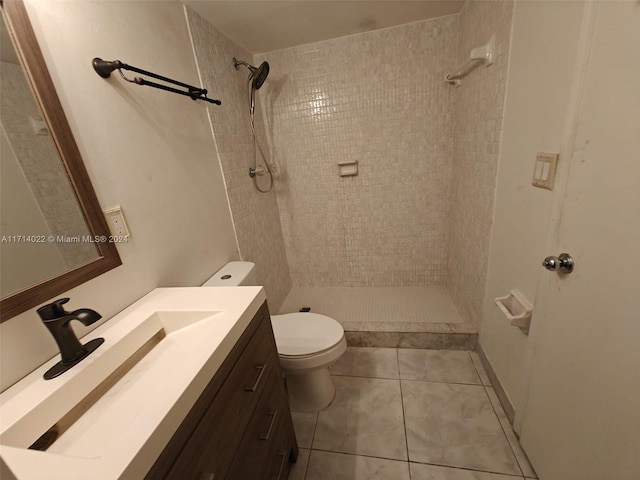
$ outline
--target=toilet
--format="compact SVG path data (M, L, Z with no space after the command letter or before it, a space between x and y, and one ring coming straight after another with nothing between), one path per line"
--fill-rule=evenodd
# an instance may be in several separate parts
M324 315L310 312L304 313L299 312L279 315L270 315L281 367L285 375L290 406L293 411L304 412L320 410L328 406L335 396L335 386L328 372L328 367L337 360L346 350L347 344L343 328L337 321ZM233 261L228 263L203 284L203 287L257 285L254 262Z

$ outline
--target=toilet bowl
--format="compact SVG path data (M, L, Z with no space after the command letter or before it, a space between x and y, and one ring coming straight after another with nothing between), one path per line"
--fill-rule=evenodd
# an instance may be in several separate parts
M347 344L343 328L336 320L324 315L308 312L298 312L279 315L270 315L281 367L284 372L291 410L301 412L319 410L329 405L335 396L335 387L327 368L345 352ZM256 285L255 266L252 262L230 262L204 283L202 287L223 286L237 286Z
M294 313L271 316L272 324L281 366L285 375L291 408L295 411L313 411L321 409L329 405L335 396L335 387L328 371L328 366L335 362L346 350L347 344L342 326L332 318L323 315L310 313Z

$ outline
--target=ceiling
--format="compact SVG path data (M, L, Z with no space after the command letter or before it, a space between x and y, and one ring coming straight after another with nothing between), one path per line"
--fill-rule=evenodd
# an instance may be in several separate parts
M465 0L421 0L417 1L397 0L374 1L368 0L180 0L198 13L228 37L252 54L262 53L314 42L457 13L461 10Z

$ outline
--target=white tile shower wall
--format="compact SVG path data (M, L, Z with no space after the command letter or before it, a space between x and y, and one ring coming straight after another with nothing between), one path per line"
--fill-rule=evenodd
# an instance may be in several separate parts
M451 168L454 91L442 80L458 50L458 16L449 16L258 55L257 61L268 60L272 68L260 98L265 114L270 151L278 168L276 188L292 281L295 286L411 286L443 284L447 273L447 222ZM359 176L339 177L338 162L359 161Z
M513 9L513 1L467 1L460 14L460 43L457 58L460 64L468 58L470 50L487 42L492 34L496 33L496 59L490 67L481 66L464 78L460 87L451 87L456 96L453 163L449 228L449 253L447 285L461 314L469 321L478 322L481 317L483 299L486 280L498 158L501 134Z
M292 285L289 273L275 191L265 194L257 192L247 173L253 161L253 146L248 114L247 71L244 67L237 71L232 64L233 56L251 63L253 57L214 28L191 9L186 8L191 35L202 84L208 88L211 97L221 99L222 106L209 106L208 110L223 172L241 258L255 262L259 283L265 286L268 295L270 307L274 312L278 311ZM261 118L258 110L256 116L256 128ZM211 161L218 161L212 151Z

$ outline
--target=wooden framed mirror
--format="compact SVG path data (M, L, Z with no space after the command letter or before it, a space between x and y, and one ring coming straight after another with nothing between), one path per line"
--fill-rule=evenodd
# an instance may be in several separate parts
M30 124L32 135L49 136L54 159L48 158L47 162L56 164L60 171L56 173L62 181L52 180L48 172L39 172L45 183L62 184L61 190L68 190L71 202L47 199L60 211L62 203L69 203L69 211L76 211L76 218L72 220L81 226L74 232L48 232L41 235L22 235L20 231L0 232L3 259L13 260L13 271L8 271L11 261L2 261L3 277L12 281L24 274L18 255L8 250L8 246L20 244L27 256L35 257L36 244L58 244L60 249L65 248L67 257L74 257L72 261L63 261L60 270L52 273L43 268L39 273L41 263L29 258L35 266L32 279L16 282L16 286L2 291L0 302L0 322L5 321L60 294L118 266L122 263L114 243L109 242L110 232L54 86L22 0L0 0L4 25L13 42L17 60L15 70L21 68L31 90L36 113L13 115L22 119L17 123ZM18 195L2 199L2 206L16 205L16 217L26 217L26 204L19 204ZM0 135L8 146L6 150L12 153L21 149L14 148L9 138L7 123L3 118ZM35 198L36 205L35 210L46 211L45 198L28 192L28 196ZM32 169L39 169L37 156L29 155ZM10 104L24 104L32 101L5 99ZM31 145L40 142L39 138L29 136L26 143ZM72 248L82 248L86 251L81 256ZM20 166L13 170L23 174L25 169ZM13 71L14 66L6 65L5 72ZM61 216L70 217L69 212L64 212ZM2 84L12 84L3 80Z

